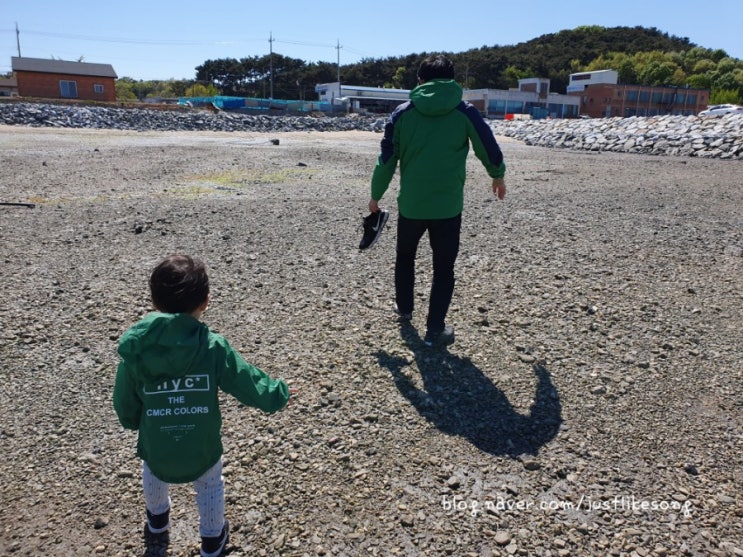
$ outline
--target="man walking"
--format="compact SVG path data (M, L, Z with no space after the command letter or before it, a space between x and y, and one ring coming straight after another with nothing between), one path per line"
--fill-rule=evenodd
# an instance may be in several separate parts
M400 320L411 320L414 307L415 259L418 245L424 233L428 232L433 258L433 274L424 342L428 346L451 344L454 340L454 329L445 322L454 289L454 265L458 254L467 160L470 144L492 180L492 189L498 199L503 199L506 193L503 156L491 129L474 106L462 100L462 88L454 79L454 66L447 57L440 55L426 58L421 64L418 73L418 86L410 92L410 100L395 108L386 124L379 157L371 181L371 197L368 207L373 214L380 211L378 203L388 188L399 162L400 166L400 190L397 198L399 211L395 271L396 310Z

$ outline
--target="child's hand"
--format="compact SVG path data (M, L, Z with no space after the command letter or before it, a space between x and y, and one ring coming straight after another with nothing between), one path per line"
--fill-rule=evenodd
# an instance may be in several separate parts
M289 391L290 396L286 406L292 405L294 398L298 391L298 389L290 386Z

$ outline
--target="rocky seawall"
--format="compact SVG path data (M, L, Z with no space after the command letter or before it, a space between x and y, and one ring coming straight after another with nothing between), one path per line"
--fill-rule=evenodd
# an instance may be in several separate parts
M491 124L497 134L517 139L529 145L577 150L622 152L629 153L731 159L743 159L743 115L726 115L713 117L682 116L631 117L627 118L496 121Z
M591 119L518 120L490 122L496 134L521 141L528 145L577 150L622 152L629 153L743 160L743 115L727 115L718 117L672 116ZM0 124L39 127L83 128L143 131L246 131L269 132L294 131L382 131L385 118L356 115L326 117L257 115L234 112L185 111L89 106L76 106L14 102L0 104Z
M0 103L0 124L39 127L110 129L130 131L207 131L230 132L242 131L265 132L369 130L373 128L378 118L363 117L358 115L319 117L313 115L299 116L281 116L220 111L216 112L201 109L185 110L166 110L150 108L131 108L24 103Z

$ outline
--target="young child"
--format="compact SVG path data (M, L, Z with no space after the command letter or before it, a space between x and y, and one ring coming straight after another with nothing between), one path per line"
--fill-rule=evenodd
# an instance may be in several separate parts
M209 282L205 266L201 261L186 255L171 255L160 262L151 273L149 284L153 305L157 311L150 313L124 333L119 342L118 352L120 357L113 396L114 407L122 427L138 431L137 455L142 459L143 485L146 509L145 539L151 539L159 535L167 537L170 507L169 484L193 482L200 519L201 553L202 557L215 557L221 554L229 540L229 526L224 514L224 481L222 474L221 416L218 399L218 390L231 394L242 403L270 413L283 409L294 392L284 381L275 380L243 359L222 336L212 332L199 320L209 303Z

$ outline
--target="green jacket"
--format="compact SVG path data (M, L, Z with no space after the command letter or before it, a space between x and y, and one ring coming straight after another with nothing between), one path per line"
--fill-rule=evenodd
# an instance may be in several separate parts
M386 124L379 157L371 180L371 197L379 201L388 188L399 161L400 167L400 188L398 196L398 209L403 216L413 219L440 219L454 217L462 212L466 165L470 142L476 155L492 178L503 178L505 171L503 156L491 129L474 106L462 100L462 89L455 80L434 79L420 85L411 91L409 101L397 107Z
M207 326L188 314L170 314L153 312L127 330L119 341L118 352L121 358L117 373L113 396L114 407L122 427L139 431L137 452L159 479L171 483L193 482L218 461L223 451L221 439L221 415L218 398L218 390L229 393L245 405L256 407L266 412L274 412L284 407L290 398L286 382L272 379L261 370L245 362L223 337L210 331Z

